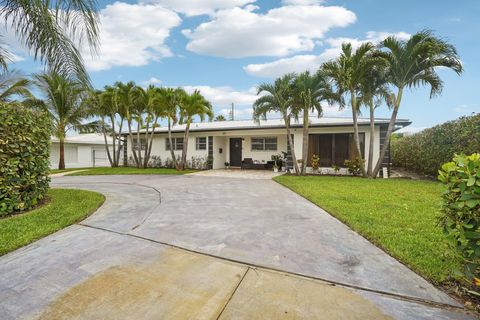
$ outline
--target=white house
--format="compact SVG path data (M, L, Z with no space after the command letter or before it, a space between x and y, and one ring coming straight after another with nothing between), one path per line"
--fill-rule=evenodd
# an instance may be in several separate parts
M249 163L267 164L271 157L286 152L288 157L289 147L284 123L282 119L272 119L257 123L252 120L226 121L195 123L191 123L188 145L187 159L196 158L213 158L211 168L215 169L224 168L227 161L231 167L245 167L250 168ZM351 159L355 158L353 140L353 126L351 118L331 117L324 117L320 118L310 117L308 165L313 154L319 155L321 167L330 168L334 165L343 166L346 159ZM158 127L155 131L151 154L160 157L163 162L171 158L168 140L168 131L166 127ZM375 119L374 156L377 159L387 130L389 119ZM358 122L363 156L368 155L369 149L370 127L368 118L360 118ZM292 121L291 128L296 156L300 160L302 153L302 124ZM177 125L172 128L173 145L176 155L181 155L185 125ZM409 120L399 119L396 123L396 130L411 124ZM131 142L126 133L127 152L126 156L131 157L132 152L129 146ZM384 160L385 167L389 165L389 155ZM141 137L141 144L145 143L145 139ZM291 168L293 164L290 160L289 167ZM136 137L134 141L136 146Z
M103 134L81 134L76 136L70 136L66 137L64 146L65 168L71 168L95 167L106 166L110 166L106 152ZM50 168L58 168L59 158L59 140L53 136L51 140L50 161ZM111 139L109 139L110 145L111 147Z

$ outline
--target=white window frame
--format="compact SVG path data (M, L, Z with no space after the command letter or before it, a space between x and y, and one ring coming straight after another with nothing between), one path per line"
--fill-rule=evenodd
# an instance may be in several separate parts
M207 150L207 137L196 137L196 150ZM201 142L200 139L204 139L204 142Z
M251 140L251 151L254 152L273 151L277 151L278 149L278 137L276 136L269 136L265 137L252 137ZM254 143L254 140L262 140L261 143L261 149L254 148L254 145L259 146L260 146L260 142ZM267 145L274 145L274 149L272 148L267 148ZM268 139L273 139L276 141L274 142L267 142Z
M173 150L175 151L182 150L183 148L183 137L172 137ZM169 138L167 137L165 141L166 141L165 146L167 151L169 151L170 150L169 145ZM181 142L178 141L181 140Z

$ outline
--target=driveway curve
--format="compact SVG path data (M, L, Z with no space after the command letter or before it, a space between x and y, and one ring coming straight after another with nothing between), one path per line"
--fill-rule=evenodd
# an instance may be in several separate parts
M412 318L420 312L428 319L430 315L438 319L465 319L469 318L457 308L461 305L446 294L315 205L271 180L238 179L189 175L181 176L70 176L52 178L52 187L88 189L106 194L106 202L96 213L76 226L62 231L62 237L74 237L73 234L82 233L82 237L101 231L118 235L106 244L99 241L86 243L82 250L97 246L94 250L102 250L103 245L107 254L119 255L112 263L122 261L122 250L130 254L135 263L149 261L151 257L142 253L145 249L139 244L136 254L134 249L122 249L129 242L133 244L141 240L149 247L156 243L163 246L171 246L219 258L229 262L302 276L358 291L364 298L386 310L396 309L395 318L406 319ZM11 267L30 251L28 247L23 252L10 254L0 258L0 273L5 263ZM106 248L118 240L119 251ZM7 284L0 281L0 289L13 285L11 279ZM50 298L44 301L37 298L37 303L45 306ZM80 282L72 280L70 286Z

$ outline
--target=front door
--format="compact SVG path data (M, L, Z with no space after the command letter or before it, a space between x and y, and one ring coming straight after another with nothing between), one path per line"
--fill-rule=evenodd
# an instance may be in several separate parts
M242 138L230 138L230 165L236 167L240 167L242 163Z

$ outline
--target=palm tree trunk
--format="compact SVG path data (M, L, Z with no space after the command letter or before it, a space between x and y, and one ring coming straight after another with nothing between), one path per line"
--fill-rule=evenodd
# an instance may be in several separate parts
M174 166L178 171L179 169L178 164L177 164L175 155L172 142L171 125L171 118L169 115L168 120L168 134L170 149L171 156L172 158L172 162Z
M356 149L357 154L357 158L358 157L362 160L362 155L360 145L359 132L358 128L357 109L357 104L356 97L352 92L351 97L352 111L352 115L354 130L354 141ZM365 177L366 175L365 167L363 162L364 161L360 161L359 165L363 176Z
M64 137L61 137L59 140L59 164L58 169L60 170L64 170L65 168L64 151Z
M124 118L122 118L121 117L119 126L119 130L118 137L115 132L114 135L115 133L114 139L118 139L118 147L116 151L115 166L116 167L120 166L119 165L120 153L121 149L120 144L121 146L121 140L120 138L122 130Z
M142 168L142 163L141 146L140 135L140 131L141 125L139 117L137 120L137 137L138 155L138 159L137 166L138 168Z
M134 160L138 167L138 158L134 147L132 130L131 125L131 119L128 119L127 121L128 125L130 141L131 149L134 159Z
M368 166L367 175L372 178L373 158L374 139L375 129L374 108L373 99L369 101L370 113L370 132L369 149L368 162Z
M155 124L156 124L158 120L158 116L155 116L154 122L153 122L151 130L152 130L151 135L150 133L150 138L148 138L148 131L147 134L147 149L145 154L144 167L148 167L148 162L150 158L151 154L151 151L153 143L154 134L155 128Z
M286 116L284 116L284 120L286 128L288 142L290 146L290 150L294 166L295 172L297 175L300 173L300 169L299 169L295 152L293 141L290 128L290 118Z
M181 162L180 166L181 170L185 170L187 153L188 147L188 141L189 131L191 120L189 117L187 120L184 136L182 152Z
M302 152L302 162L301 175L305 175L306 173L306 168L308 160L308 139L309 125L308 108L305 108L303 114L304 112L303 119L303 131Z
M110 114L110 118L112 125L112 129L113 133L112 140L112 146L113 160L113 164L111 160L110 162L113 168L118 161L116 159L116 140L115 121L114 117L111 115ZM108 145L107 146L107 151L109 155ZM109 157L110 159L110 156Z
M373 171L373 175L375 178L378 174L382 164L382 162L386 154L387 150L389 147L391 137L395 125L396 119L400 105L403 93L403 88L399 88L392 113L384 142L383 146L382 146L379 158Z
M103 118L102 121L102 128L104 139L105 146L108 159L111 166L112 167L113 167L113 163L112 159L108 145L107 134L105 126L105 122Z

